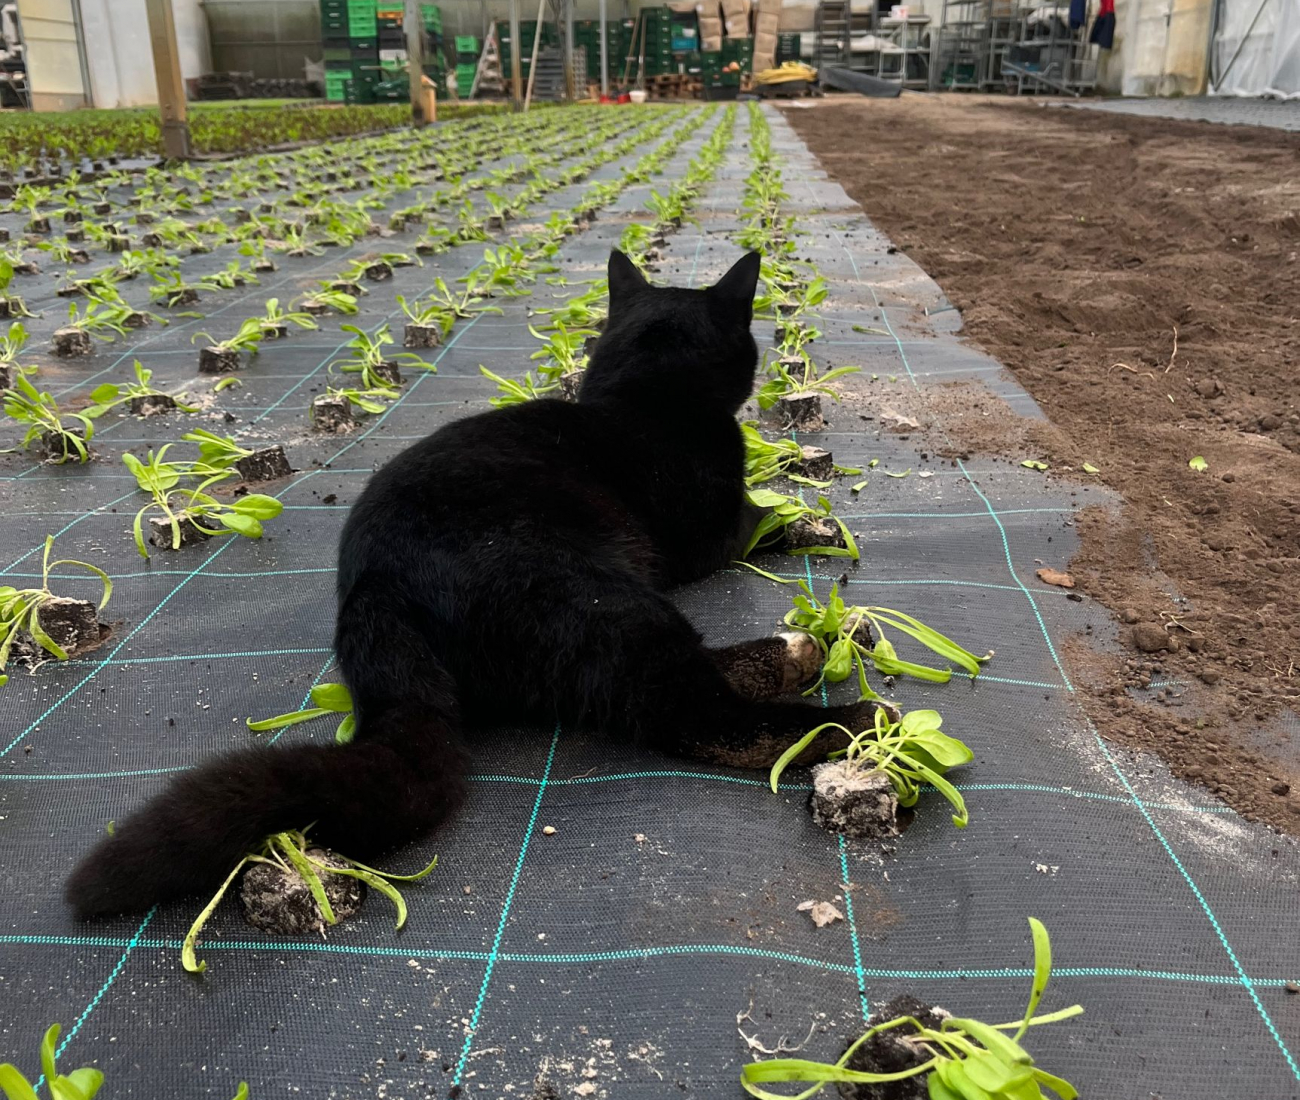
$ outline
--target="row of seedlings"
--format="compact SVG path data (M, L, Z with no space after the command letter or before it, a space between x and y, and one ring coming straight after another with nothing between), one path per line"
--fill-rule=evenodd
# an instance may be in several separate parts
M480 371L497 385L498 393L490 402L499 407L547 397L575 400L593 348L608 315L608 281L603 277L593 280L587 289L558 307L536 312L547 319L529 329L541 345L531 358L539 362L536 379L530 370L520 379L507 379L480 365ZM725 108L722 118L680 179L673 182L664 195L653 189L645 206L654 219L651 223L633 221L620 234L619 247L644 274L653 272L670 235L687 221L705 186L710 182L723 162L734 131L735 106ZM644 156L632 172L637 178L648 180L689 135L685 134L669 148L661 147ZM702 117L701 124L712 118L712 110Z
M976 655L909 614L892 608L845 603L836 582L823 602L807 579L789 579L749 566L769 580L799 587L783 624L814 636L825 656L821 675L807 694L855 677L860 700L875 703L874 724L860 731L825 722L791 745L774 764L768 777L774 794L785 769L824 731L837 729L846 745L814 768L810 812L818 826L854 838L886 839L899 833L899 809L914 807L924 789L937 791L950 803L953 824L962 829L970 819L964 799L945 773L974 759L968 745L943 731L940 713L927 709L904 712L871 688L867 666L883 677L886 688L904 676L931 683L948 683L953 671L900 658L894 643L908 637L974 678L992 654ZM765 422L791 435L768 441L754 422L744 424L751 501L767 509L750 549L767 545L779 531L790 554L858 557L851 535L822 493L837 475L862 472L836 466L828 451L799 444L793 435L822 428L821 398L839 399L830 383L858 369L850 366L820 373L809 348L819 336L814 312L828 297L827 283L809 264L794 261L796 219L780 209L786 195L763 111L753 104L750 117L754 170L746 181L743 208L749 219L737 242L763 252L763 289L755 313L775 321L775 357L765 363L767 378L756 394ZM904 993L881 1007L867 1020L867 1028L833 1064L783 1057L745 1065L741 1080L747 1093L762 1100L789 1100L791 1095L766 1088L776 1082L805 1084L796 1097L806 1100L831 1082L849 1100L1039 1100L1045 1087L1065 1100L1075 1100L1075 1088L1038 1067L1020 1042L1030 1027L1066 1019L1084 1011L1078 1004L1054 1013L1037 1014L1051 970L1050 942L1044 925L1030 917L1035 958L1034 979L1026 1011L1018 1021L996 1025L958 1017ZM757 487L779 478L819 491L817 509L810 509L800 497Z

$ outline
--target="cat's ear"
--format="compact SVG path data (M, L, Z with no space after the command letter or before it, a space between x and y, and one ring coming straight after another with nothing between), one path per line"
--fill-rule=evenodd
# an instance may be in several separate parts
M760 272L761 256L758 251L751 251L738 260L718 282L709 288L708 294L718 299L741 304L750 305L754 297Z
M611 310L617 309L625 302L649 285L632 260L622 252L616 249L611 251L608 266L608 286Z

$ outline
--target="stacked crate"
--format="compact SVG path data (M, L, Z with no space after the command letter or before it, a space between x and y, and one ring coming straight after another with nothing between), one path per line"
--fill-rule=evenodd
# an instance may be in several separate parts
M405 73L406 51L402 6L387 0L381 5L377 0L320 0L326 92L327 100L355 103L376 102L376 87L400 71ZM442 71L440 46L442 24L440 8L434 4L421 4L421 13L429 45L425 71L436 78Z
M641 14L643 22L643 45L639 51L643 54L645 63L644 74L648 77L677 72L673 51L673 13L666 7L643 7Z
M466 98L470 95L478 63L480 51L478 38L471 35L457 35L455 39L456 61L456 82L459 96Z
M371 102L369 90L378 81L377 0L321 0L321 16L327 100L352 102Z
M529 77L531 58L539 24L534 20L520 20L520 63L521 79L526 83ZM501 56L501 67L504 78L509 81L512 70L512 56L514 44L511 39L509 20L497 20L495 25ZM557 28L552 24L544 21L541 25L541 38L540 49L558 47L560 43ZM584 44L578 40L578 45Z
M622 70L635 28L635 20L607 20L605 32L608 66L611 79L616 81ZM574 48L584 49L586 56L586 77L591 82L600 82L600 24L598 20L575 21L574 32Z

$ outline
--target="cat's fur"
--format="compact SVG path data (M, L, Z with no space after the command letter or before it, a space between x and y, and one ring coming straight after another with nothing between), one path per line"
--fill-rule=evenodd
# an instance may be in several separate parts
M794 686L789 680L756 688L745 667L781 659L788 642L774 638L712 651L663 592L719 568L742 552L757 518L743 491L744 450L735 415L752 390L758 353L749 331L760 258L751 252L710 289L651 288L624 255L613 252L609 266L610 312L575 404L544 399L451 422L376 472L352 509L340 538L336 648L339 668L355 702L356 734L353 743L246 749L217 758L181 776L86 856L67 883L67 898L82 917L133 910L215 887L242 855L270 833L314 824L313 838L363 860L427 833L452 813L466 790L466 730L506 721L595 728L673 753L744 766L767 766L787 745L821 721L866 722L864 707L813 709L803 703L754 697Z

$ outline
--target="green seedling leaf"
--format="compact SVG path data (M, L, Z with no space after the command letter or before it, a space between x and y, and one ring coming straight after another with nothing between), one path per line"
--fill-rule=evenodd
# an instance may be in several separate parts
M904 478L910 475L911 471L911 467L901 473L885 472L885 476L892 478Z
M1040 471L1045 471L1049 469L1048 464L1037 460L1024 460L1019 464L1023 467Z
M261 521L241 511L233 511L220 513L215 517L222 525L243 536L256 539L261 538L263 531Z
M804 750L808 748L822 731L831 728L839 729L847 733L846 729L836 723L826 723L816 727L785 750L772 766L769 777L769 784L773 793L777 793L780 775Z
M212 388L214 392L220 392L228 388L238 386L242 386L242 382L236 375L230 375L214 383Z
M249 494L234 501L230 506L233 510L259 520L274 518L282 513L283 505L278 499L262 494Z
M331 712L330 708L316 707L283 714L262 720L246 719L247 728L253 731L260 732L298 724L313 720Z
M285 855L308 887L323 921L328 925L335 925L338 919L333 910L321 879L316 869L320 865L306 855L290 837L285 834L278 834L273 840L273 846Z
M1082 468L1085 473L1095 475L1100 473L1100 469L1084 461Z
M1202 472L1208 469L1208 464L1204 457L1197 455L1190 459L1188 463L1189 468L1198 472Z
M866 479L851 486L850 489L851 493L857 494L867 486L868 482Z
M206 961L197 960L195 950L199 934L209 918L238 874L249 861L247 855L237 863L216 893L196 918L184 938L182 948L182 966L187 972L196 974L206 972Z
M353 709L353 702L348 688L342 683L330 683L317 685L311 689L310 696L316 706L332 711L344 713L350 713Z

